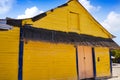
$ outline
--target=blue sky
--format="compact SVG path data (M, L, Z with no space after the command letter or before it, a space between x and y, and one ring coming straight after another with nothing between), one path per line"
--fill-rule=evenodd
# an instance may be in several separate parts
M97 21L101 24L111 33L116 36L118 37L114 39L120 46L120 0L79 0L79 1L92 15ZM0 0L0 18L4 18L8 17L15 18L26 18L31 17L48 10L56 7L62 4L63 4L69 0Z

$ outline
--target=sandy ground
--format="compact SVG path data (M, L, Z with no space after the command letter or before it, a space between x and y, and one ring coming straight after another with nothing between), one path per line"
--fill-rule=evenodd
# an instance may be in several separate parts
M113 71L112 69L113 73L113 77L110 79L107 80L120 80L120 64L113 63L112 66Z

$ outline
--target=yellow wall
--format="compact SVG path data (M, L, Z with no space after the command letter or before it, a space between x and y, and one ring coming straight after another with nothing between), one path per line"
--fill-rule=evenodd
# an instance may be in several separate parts
M33 24L32 26L39 28L49 29L51 30L55 30L69 32L76 32L80 34L85 34L94 36L108 38L113 36L103 28L100 24L96 22L84 8L75 0L74 0L70 2L69 1L68 6L66 6L54 9L53 11L49 11L47 12L47 16L41 19L34 22L33 23L30 19L26 20L23 20L23 24Z
M76 53L75 49L73 45L59 44L55 44L43 42L36 42L28 41L27 45L25 42L24 47L24 55L23 59L24 57L23 66L23 80L77 80L77 76L76 61L76 57L75 53Z
M0 80L17 80L18 78L18 61L19 47L19 28L13 28L12 30L6 31L0 31Z
M103 47L99 48L101 47L96 47L95 50L95 57L96 67L96 71L97 77L101 77L110 76L111 75L110 68L110 58L109 49L107 48L101 48ZM99 57L99 62L98 60Z

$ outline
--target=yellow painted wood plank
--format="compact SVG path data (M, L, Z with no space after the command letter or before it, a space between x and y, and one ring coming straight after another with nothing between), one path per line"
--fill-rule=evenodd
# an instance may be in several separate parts
M96 71L97 77L103 77L110 76L111 75L110 70L110 61L109 54L110 56L109 52L109 48L96 47L95 50L95 57L96 67Z
M75 32L79 34L85 34L98 37L111 38L112 38L112 35L92 17L77 1L73 1L69 2L67 6L56 8L52 11L50 11L46 12L46 16L34 22L33 23L31 19L23 20L23 26L26 22L26 24L32 24L32 26L38 28L42 28L52 30L54 30L68 32ZM77 16L73 15L70 14L73 13L78 14Z
M34 42L30 41L26 44L24 44L24 58L23 65L24 63L23 68L23 80L53 80L51 79L58 80L75 80L77 79L76 64L76 60L75 49L73 45L58 44L54 44L42 42Z
M0 80L18 80L18 61L19 47L19 37L20 31L19 33L19 28L13 28L12 30L6 31L0 31Z

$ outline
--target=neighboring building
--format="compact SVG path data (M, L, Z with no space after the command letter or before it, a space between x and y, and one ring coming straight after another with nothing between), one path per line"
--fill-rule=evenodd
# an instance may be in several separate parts
M110 56L110 49L115 49L120 47L111 39L115 36L111 34L96 21L87 11L77 0L69 0L68 2L54 9L52 9L48 11L38 15L32 18L24 19L12 19L8 18L7 20L7 24L13 26L14 26L13 29L3 33L0 32L0 36L2 34L3 37L0 37L0 45L1 43L5 46L0 46L0 55L3 55L0 59L0 66L2 66L0 70L0 79L3 80L36 80L76 80L85 79L92 78L90 79L99 78L107 78L112 76L112 70ZM4 37L6 38L7 37L9 39L4 39ZM17 77L18 74L18 79Z
M6 24L6 19L0 19L0 30L7 30L12 29L12 26Z

